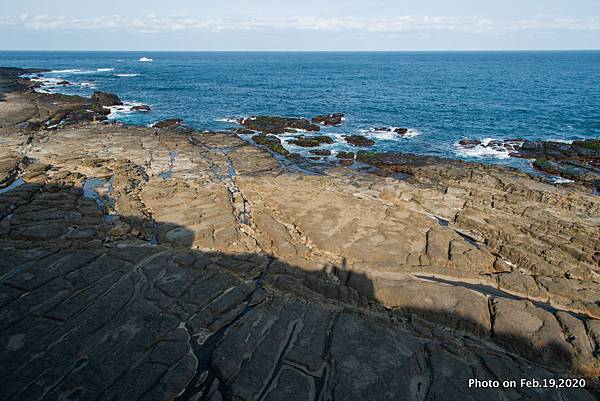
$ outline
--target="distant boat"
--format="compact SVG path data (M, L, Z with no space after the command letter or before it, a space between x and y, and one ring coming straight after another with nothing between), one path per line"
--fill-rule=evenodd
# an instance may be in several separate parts
M137 61L144 62L151 62L154 60L151 58L142 57Z

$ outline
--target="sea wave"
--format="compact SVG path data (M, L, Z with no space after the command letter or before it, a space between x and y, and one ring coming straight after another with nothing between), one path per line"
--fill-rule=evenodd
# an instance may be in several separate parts
M96 87L94 83L89 81L85 82L74 82L66 81L62 78L50 77L34 77L30 80L34 82L38 82L42 85L36 88L35 87L35 91L41 93L55 93L60 92L60 89L67 87L76 87L90 89L95 89Z
M99 72L107 72L114 71L114 68L97 68L96 71Z
M361 134L375 140L391 140L395 141L403 139L408 139L416 137L422 134L418 130L409 128L405 134L401 134L395 131L403 128L401 127L387 127L383 128L375 128L359 130Z
M455 143L455 152L460 156L470 158L488 158L505 159L510 158L511 150L500 140L493 138L483 138L479 144L466 146L459 143L460 142Z
M132 73L124 73L122 74L115 74L116 77L136 77L140 76L140 74Z
M228 117L224 118L218 118L214 120L218 122L234 123L238 123L239 121L239 119L235 117Z
M136 106L140 106L144 103L134 102L122 102L125 104L116 106L104 107L110 110L110 114L106 117L109 119L115 119L122 115L126 115L138 112L132 109Z
M72 73L79 72L82 70L78 69L65 69L61 70L53 70L48 73Z
M137 60L140 62L152 62L153 60L152 58L142 57Z

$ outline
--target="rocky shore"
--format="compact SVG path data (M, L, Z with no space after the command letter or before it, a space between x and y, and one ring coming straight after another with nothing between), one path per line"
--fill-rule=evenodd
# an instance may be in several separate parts
M0 69L0 361L0 399L5 400L414 400L594 400L600 395L600 198L593 194L594 180L558 186L514 169L424 156L371 153L365 139L352 137L357 150L323 163L292 154L282 147L279 135L292 129L317 132L319 124L342 124L342 114L324 114L311 120L261 116L240 121L242 128L221 132L199 132L174 119L147 128L106 122L107 107L121 101L114 95L98 93L88 98L34 92L35 82L18 78L29 70ZM586 388L469 388L469 380L518 380L522 378L585 378ZM597 147L583 145L587 152L582 163L596 168ZM313 148L315 136L298 134L292 139ZM557 162L553 152L539 153L542 146L531 149L540 159ZM328 157L317 142L311 153L314 157Z

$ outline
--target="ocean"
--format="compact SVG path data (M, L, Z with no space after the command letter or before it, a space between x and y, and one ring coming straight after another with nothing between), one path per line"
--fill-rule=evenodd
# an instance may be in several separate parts
M0 66L49 68L54 72L44 74L47 90L88 96L95 90L117 93L127 104L144 103L153 109L148 113L115 112L111 117L130 124L149 124L165 118L179 117L196 129L219 130L237 126L230 119L258 114L307 117L337 112L346 114L342 126L324 128L323 132L335 139L335 144L325 146L335 150L353 150L342 138L344 134L362 134L376 140L372 150L407 152L506 164L528 169L528 161L509 157L503 149L478 147L466 149L457 143L462 139L527 139L569 141L600 137L600 51L504 52L183 52L0 52ZM375 129L381 127L407 127L410 133L405 137ZM52 86L63 79L77 84L70 86ZM303 150L287 145L294 151Z

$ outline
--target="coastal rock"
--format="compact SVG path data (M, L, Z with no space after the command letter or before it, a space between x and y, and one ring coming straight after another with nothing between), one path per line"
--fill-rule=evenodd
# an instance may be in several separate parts
M375 141L361 135L346 135L342 137L344 138L344 140L349 144L356 147L369 147L375 144Z
M253 136L252 139L256 144L262 145L268 148L274 152L284 156L288 156L289 152L283 146L281 140L277 137L273 135L258 134Z
M92 101L93 101L104 107L118 106L123 105L122 101L120 99L117 95L112 94L98 91L94 91L91 97Z
M314 150L310 150L309 153L313 155L320 156L329 156L333 153L329 150L325 149L316 149Z
M241 125L249 129L267 134L276 134L274 135L282 134L291 130L317 131L321 130L318 125L312 124L307 120L303 118L273 117L274 116L254 116L239 120Z
M333 144L334 140L331 137L323 135L313 136L308 136L300 135L302 136L297 136L292 139L287 140L288 143L291 144L302 147L317 147L323 144Z
M547 174L556 175L566 179L574 181L593 188L600 189L600 140L594 140L576 141L572 143L549 141L532 141L520 139L498 140L472 140L464 139L457 144L464 149L487 148L504 153L508 156L518 158L524 158L534 160L533 167Z
M352 152L338 152L337 151L336 158L341 159L353 159L355 158L355 154Z
M147 112L151 111L151 110L150 106L146 105L134 105L136 106L132 106L131 109L132 111L136 111Z
M335 113L333 114L325 115L321 115L313 117L312 120L313 123L320 124L328 126L335 126L340 125L343 121L344 114L340 113Z
M374 128L373 131L378 132L390 133L394 133L402 137L406 136L410 133L410 129L401 127L377 127L379 128Z
M478 147L487 148L499 151L508 152L517 152L522 146L526 141L521 139L495 140L474 140L464 139L459 141L459 146L466 149L473 149Z
M164 129L175 129L179 127L183 124L183 120L182 119L174 118L175 119L170 119L162 120L152 125L153 128Z

